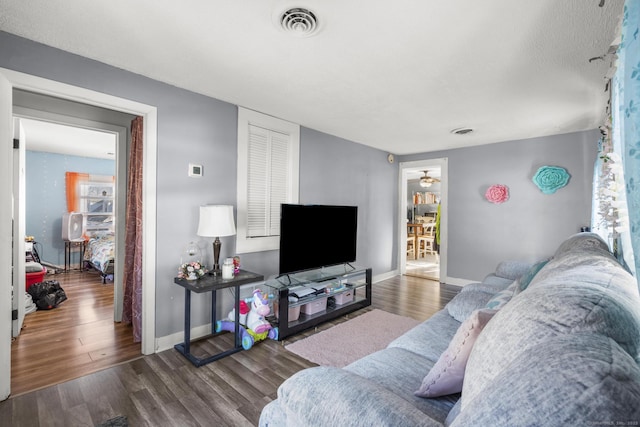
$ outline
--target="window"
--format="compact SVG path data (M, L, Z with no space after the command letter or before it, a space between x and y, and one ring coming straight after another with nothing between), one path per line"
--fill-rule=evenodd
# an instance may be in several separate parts
M280 205L284 203L298 203L299 146L300 130L298 125L239 107L238 118L238 136L237 219L236 252L243 253L279 249Z

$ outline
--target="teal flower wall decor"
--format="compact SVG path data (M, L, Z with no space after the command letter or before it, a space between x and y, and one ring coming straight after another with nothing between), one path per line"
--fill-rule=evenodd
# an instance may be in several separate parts
M538 188L545 194L553 194L559 189L567 185L571 176L570 175L565 168L554 166L543 166L538 169L532 179Z

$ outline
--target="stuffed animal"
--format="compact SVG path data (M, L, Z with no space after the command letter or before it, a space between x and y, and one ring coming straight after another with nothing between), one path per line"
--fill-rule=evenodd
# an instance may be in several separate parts
M264 298L261 291L258 289L253 292L253 297L249 299L240 301L239 332L241 338L242 346L245 350L249 350L256 342L269 338L277 341L279 333L278 328L274 328L264 317L269 314L268 298ZM235 308L230 311L228 318L230 320L221 320L216 322L216 333L223 331L233 332L235 328ZM247 302L251 302L251 307Z
M247 315L251 309L245 300L241 300L240 303L240 312L239 321L240 325L247 326ZM235 308L234 308L229 312L228 317L228 319L233 322L235 321Z
M270 310L268 304L268 299L262 295L260 288L253 291L253 298L251 302L251 309L247 315L246 322L246 326L251 330L257 334L261 334L273 328L272 326L264 317L270 313Z

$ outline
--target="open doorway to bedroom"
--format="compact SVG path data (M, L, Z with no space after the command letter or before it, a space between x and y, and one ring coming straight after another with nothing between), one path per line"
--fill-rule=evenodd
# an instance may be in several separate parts
M122 271L123 246L118 240L117 226L124 230L124 202L128 139L128 124L134 116L116 112L97 112L96 107L76 105L69 107L70 102L14 90L14 114L23 131L25 150L26 208L24 214L25 231L47 272L43 279L59 282L68 299L52 310L38 310L25 315L22 331L12 344L11 386L13 396L84 375L141 356L141 343L134 343L132 327L119 322L122 311ZM83 109L92 120L71 116L75 107ZM69 218L70 210L80 219L79 227L71 228ZM82 177L70 187L69 176ZM52 103L58 106L54 109L43 107ZM30 295L26 294L28 304Z
M113 112L135 115L136 139L142 142L136 153L140 159L141 177L145 183L142 194L137 200L144 208L137 209L141 214L138 223L142 228L141 248L138 252L141 258L141 268L144 282L152 285L142 287L140 297L141 310L136 316L140 337L141 354L154 354L157 348L157 341L155 337L155 292L156 262L154 249L156 245L156 187L158 142L157 137L157 108L151 105L18 72L0 67L0 132L6 144L2 145L3 155L3 178L0 182L0 195L2 200L17 199L14 187L16 166L11 141L15 137L12 120L20 107L13 99L16 90L70 101L90 109L94 107ZM11 273L15 260L24 259L25 245L21 245L25 233L21 230L15 235L21 238L12 240L16 215L14 211L15 203L6 203L2 209L0 227L1 235L10 237L0 244L1 284L2 301L9 302L14 301L13 289L24 289L24 263L17 277ZM4 362L0 371L0 400L7 399L11 393L11 375L12 355L10 346L0 346L0 359ZM0 326L11 335L12 326L12 303L0 304ZM13 286L15 281L21 281L20 286ZM44 107L43 111L54 111ZM127 190L119 190L124 194Z

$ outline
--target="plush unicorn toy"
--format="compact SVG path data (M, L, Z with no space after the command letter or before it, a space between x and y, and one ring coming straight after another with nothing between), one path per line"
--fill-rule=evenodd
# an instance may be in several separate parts
M273 327L264 317L269 314L268 298L263 296L261 291L258 289L253 292L253 298L240 301L239 327L239 331L241 338L242 346L245 350L249 350L255 342L269 338L274 340L278 339L279 332L277 327ZM216 322L216 333L223 331L223 330L233 332L234 330L235 308L230 311L228 318L230 320L220 320ZM246 304L251 300L251 305Z
M270 313L270 310L268 304L268 299L262 295L260 288L253 291L253 298L251 304L251 309L247 315L246 326L257 334L260 334L265 332L272 328L272 325L264 317Z

